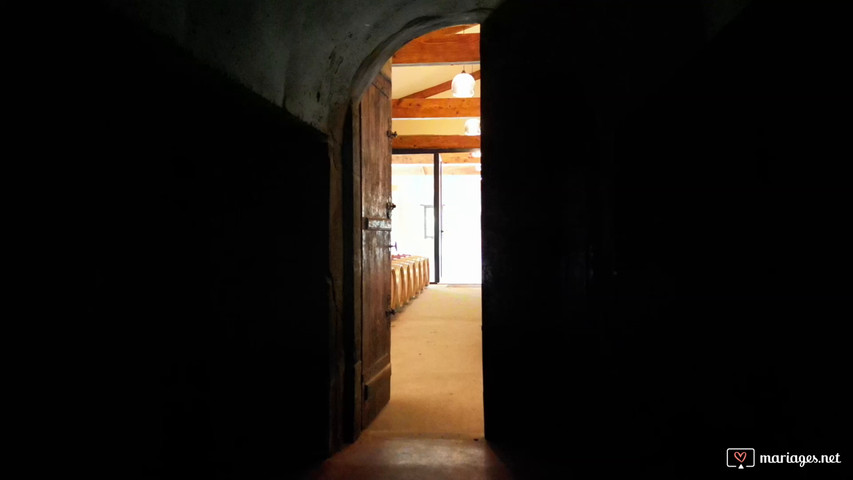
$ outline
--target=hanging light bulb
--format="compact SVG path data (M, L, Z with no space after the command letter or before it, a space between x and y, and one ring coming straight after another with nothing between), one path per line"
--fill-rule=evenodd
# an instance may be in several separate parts
M475 80L472 75L466 73L463 64L463 70L453 78L451 88L453 97L462 98L470 98L474 96L474 90ZM467 27L462 29L462 34L464 34Z
M463 71L455 76L452 81L451 87L452 95L458 98L470 98L474 96L474 89L476 81L472 75L466 73L463 65Z
M480 118L472 118L465 121L465 135L472 136L481 135L480 122Z

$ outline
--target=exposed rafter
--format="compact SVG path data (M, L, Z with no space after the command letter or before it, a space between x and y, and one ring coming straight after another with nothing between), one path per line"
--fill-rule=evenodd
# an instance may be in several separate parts
M448 34L437 31L412 40L398 51L392 58L393 64L398 65L473 63L480 62L480 34Z
M451 135L401 135L394 139L392 145L393 149L439 149L471 149L480 148L480 136Z
M411 164L422 165L426 164L433 165L433 159L432 154L404 154L402 155L392 155L392 164ZM441 153L442 163L447 164L479 164L481 159L473 157L469 152L464 152L458 153L455 152L451 153Z
M441 153L442 163L447 164L481 164L481 158L477 158L472 156L470 152L456 152L452 153Z
M480 117L480 98L403 98L401 99L392 100L392 118L396 119L407 118L443 118L476 117Z

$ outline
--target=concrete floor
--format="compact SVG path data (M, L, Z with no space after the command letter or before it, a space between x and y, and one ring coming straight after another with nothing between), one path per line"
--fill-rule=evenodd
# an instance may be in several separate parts
M450 438L482 438L484 430L483 417L483 399L481 309L481 288L477 286L455 286L431 285L397 314L391 323L391 351L392 367L391 400L366 431L370 433L420 435Z
M455 286L431 285L397 314L392 322L392 390L390 402L371 425L364 431L359 440L325 462L308 477L316 480L358 479L431 479L501 480L515 478L505 463L483 437L481 306L481 290L479 286Z
M691 471L674 470L665 462L638 456L614 456L609 449L575 449L580 443L564 443L555 436L522 439L510 445L484 439L482 368L481 291L480 286L455 286L431 285L392 319L392 389L390 402L356 442L320 464L291 478L303 480L496 480L618 478L635 478L640 475L655 478L715 478L718 470L703 463Z
M507 467L484 440L434 438L365 432L358 441L322 464L320 469L307 477L313 480L378 480L382 479L405 480L440 480L444 479L485 480L508 480L514 478Z

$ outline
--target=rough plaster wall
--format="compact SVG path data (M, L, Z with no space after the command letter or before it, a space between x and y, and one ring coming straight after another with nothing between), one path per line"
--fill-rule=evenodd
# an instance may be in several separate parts
M288 0L100 0L116 9L144 24L161 35L169 37L202 61L222 71L238 82L251 89L273 103L281 105L287 73L289 56L300 28L304 1Z
M350 99L353 82L365 59L382 46L387 57L410 39L445 24L439 19L458 18L460 22L485 18L483 12L498 5L503 0L383 1L352 0L338 1L261 0L223 1L178 0L174 1L102 0L188 49L199 59L219 69L272 102L286 107L290 112L324 132L329 132L334 110L340 116ZM365 78L376 72L386 58L377 58L363 69Z
M738 15L752 0L704 0L699 3L701 3L703 12L705 19L705 35L709 38L717 34L726 25Z
M327 134L338 130L342 116L353 93L358 93L390 55L409 40L451 22L481 21L504 0L240 0L101 0L146 24L156 31L172 38L200 59L221 70L273 103L286 107L293 114ZM732 19L751 0L701 0L706 19L706 35L710 37Z
M343 110L349 102L353 93L357 94L378 71L382 64L399 48L411 39L451 22L482 21L488 10L498 5L502 0L473 1L469 0L422 1L410 2L396 0L381 2L369 1L317 2L304 13L309 20L304 26L301 36L311 39L310 44L302 44L291 53L285 99L285 106L297 115L315 125L337 125Z

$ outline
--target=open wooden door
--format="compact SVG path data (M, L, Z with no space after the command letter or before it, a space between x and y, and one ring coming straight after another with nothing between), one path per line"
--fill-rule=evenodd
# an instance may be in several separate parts
M361 429L366 428L390 399L391 366L390 357L390 262L391 198L391 66L390 60L369 87L359 103L360 131L362 219L362 277L361 380Z

